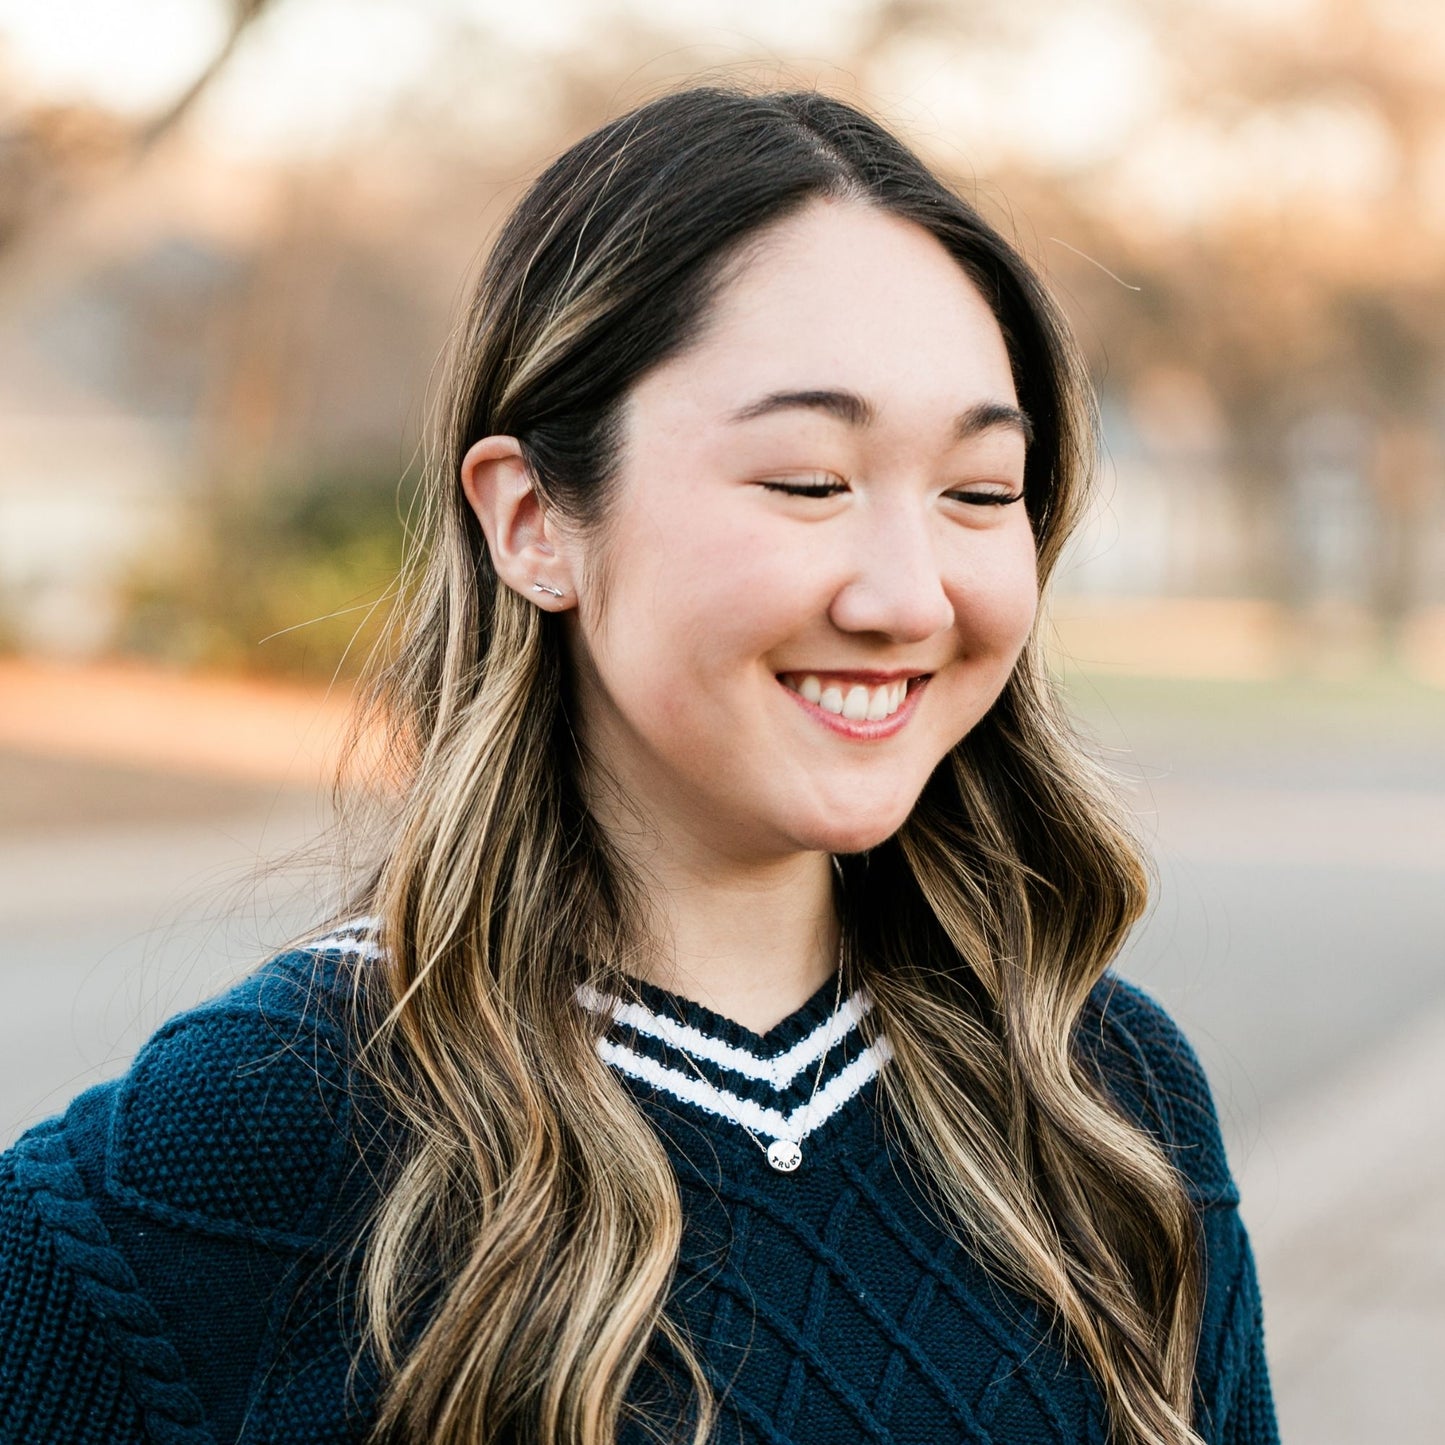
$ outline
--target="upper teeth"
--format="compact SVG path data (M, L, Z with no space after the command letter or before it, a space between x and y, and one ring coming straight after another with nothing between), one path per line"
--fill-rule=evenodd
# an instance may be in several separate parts
M902 679L894 683L870 688L863 685L821 681L817 675L808 674L800 678L784 677L783 681L809 701L832 713L853 721L880 720L889 716L901 706L907 692L907 681Z

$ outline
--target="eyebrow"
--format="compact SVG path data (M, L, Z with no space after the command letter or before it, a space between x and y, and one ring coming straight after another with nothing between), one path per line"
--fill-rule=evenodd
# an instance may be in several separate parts
M846 390L817 389L773 392L743 406L730 415L729 422L740 423L782 411L799 409L819 411L833 416L850 426L861 428L871 425L876 418L876 409L866 398ZM997 427L1007 427L1019 432L1027 445L1033 441L1034 429L1028 414L1015 405L992 401L975 403L954 419L952 434L954 441L962 441Z
M961 441L997 427L1005 427L1018 431L1027 445L1032 443L1034 436L1033 422L1024 410L1015 405L990 401L977 403L962 413L954 422L954 439Z
M800 390L774 392L760 398L733 412L729 419L733 422L743 422L784 410L803 409L823 411L854 427L867 427L875 418L875 409L867 400L855 393L842 390Z

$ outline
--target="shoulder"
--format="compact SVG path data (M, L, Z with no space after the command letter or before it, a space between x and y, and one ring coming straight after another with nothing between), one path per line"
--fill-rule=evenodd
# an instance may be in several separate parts
M370 1171L361 1169L358 1093L351 1083L350 962L370 946L350 932L274 958L225 993L168 1021L146 1043L125 1076L81 1093L64 1114L30 1129L0 1160L0 1307L18 1326L0 1332L0 1438L28 1444L50 1439L117 1442L152 1438L197 1445L216 1439L207 1421L237 1417L286 1280L315 1274L320 1250L354 1248L358 1205L368 1202Z
M175 1228L285 1248L309 1248L328 1235L336 1203L356 1159L360 1134L352 1065L350 991L356 957L369 946L360 930L347 930L273 958L230 990L169 1020L151 1036L123 1077L79 1095L57 1126L88 1194Z
M117 1090L107 1138L107 1190L117 1199L172 1223L286 1245L305 1245L321 1233L345 1164L354 1130L348 1025L349 956L323 944L277 956L226 994L168 1022L147 1043Z
M1213 1095L1204 1070L1190 1042L1163 1005L1143 989L1110 971L1105 973L1092 990L1080 1016L1076 1037L1081 1056L1113 1100L1129 1118L1155 1136L1182 1174L1191 1197L1201 1204L1237 1204L1238 1192L1230 1173Z

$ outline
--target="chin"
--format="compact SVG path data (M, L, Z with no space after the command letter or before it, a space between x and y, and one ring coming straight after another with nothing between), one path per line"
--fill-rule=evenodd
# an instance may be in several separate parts
M882 811L845 820L835 819L809 830L804 846L810 850L835 854L851 854L865 852L879 845L895 834L906 820L910 809Z

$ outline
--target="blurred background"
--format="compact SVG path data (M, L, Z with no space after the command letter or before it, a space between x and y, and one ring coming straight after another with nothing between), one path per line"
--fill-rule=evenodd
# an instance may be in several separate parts
M1080 716L1121 777L1158 863L1156 902L1119 966L1171 1007L1210 1069L1264 1278L1269 1345L1285 1441L1435 1442L1445 1400L1445 598L1445 12L1416 0L846 0L547 0L528 6L481 0L0 0L0 913L5 929L0 1047L0 1145L124 1063L163 1017L246 971L329 902L324 791L356 669L385 614L437 352L490 234L542 163L605 118L687 77L823 88L860 101L897 127L1031 256L1071 315L1096 376L1106 433L1098 508L1070 551L1055 603L1056 662Z

